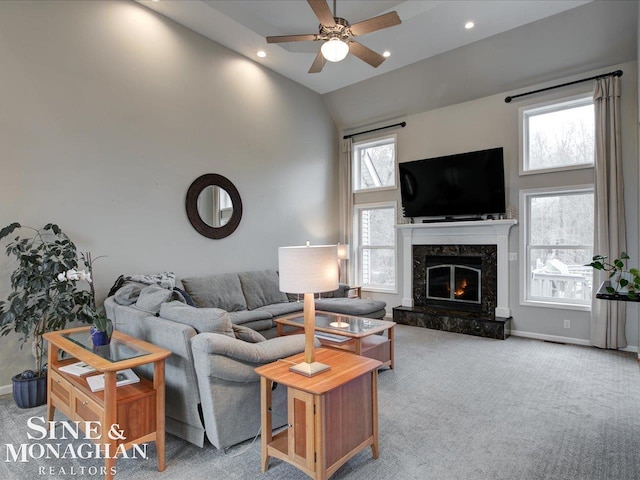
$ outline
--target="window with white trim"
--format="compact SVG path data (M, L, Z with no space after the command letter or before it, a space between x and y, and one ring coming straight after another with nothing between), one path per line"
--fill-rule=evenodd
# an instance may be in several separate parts
M594 148L595 122L593 101L591 97L582 96L560 101L521 108L519 111L522 128L521 133L521 144L522 160L520 166L520 174L529 174L589 167L594 166Z
M396 243L395 224L397 204L393 202L371 204L360 204L354 206L354 238L356 246L356 277L358 284L365 289L375 291L396 292Z
M395 164L396 154L396 135L391 135L373 140L354 143L353 148L353 192L396 188L396 168Z
M520 192L520 210L523 217L523 245L524 257L522 263L524 273L523 304L580 309L590 309L593 285L593 268L585 266L591 261L593 253L594 219L594 192L593 185L525 190Z

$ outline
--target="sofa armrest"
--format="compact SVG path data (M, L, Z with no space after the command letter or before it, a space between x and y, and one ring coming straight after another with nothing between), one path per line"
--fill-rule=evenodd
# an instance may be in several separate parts
M339 283L339 287L338 288L334 293L334 298L343 298L348 297L348 294L351 288L348 284L343 283Z
M215 377L229 381L240 382L259 382L259 377L253 369L258 366L270 363L280 359L300 353L304 351L304 335L292 335L275 338L257 343L249 343L236 339L213 333L201 333L192 338L191 342L198 378Z

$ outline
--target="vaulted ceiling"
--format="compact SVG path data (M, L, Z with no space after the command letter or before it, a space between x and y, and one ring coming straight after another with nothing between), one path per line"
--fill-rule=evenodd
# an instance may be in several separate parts
M392 11L397 12L403 24L357 37L360 43L380 53L387 51L392 55L375 69L352 55L337 63L328 63L320 73L311 74L307 73L320 47L320 42L311 41L291 43L266 44L265 36L318 33L318 20L307 2L303 0L135 0L147 7L319 93L324 94L483 39L585 4L591 0L459 0L336 0L337 16L347 19L352 24ZM261 59L255 54L262 49L267 56ZM465 23L471 21L476 25L470 29L465 29ZM329 1L329 6L333 12L333 2Z

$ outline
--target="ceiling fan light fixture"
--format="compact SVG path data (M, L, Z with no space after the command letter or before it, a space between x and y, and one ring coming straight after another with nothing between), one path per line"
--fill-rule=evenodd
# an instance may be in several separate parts
M322 45L321 50L323 57L328 61L333 62L337 62L341 61L346 58L349 52L349 45L340 39L341 38L334 37L328 40Z

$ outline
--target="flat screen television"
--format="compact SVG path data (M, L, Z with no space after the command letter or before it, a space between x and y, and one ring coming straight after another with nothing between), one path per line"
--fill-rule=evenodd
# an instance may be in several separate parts
M505 213L505 189L503 155L503 147L402 163L399 164L399 170L402 204L405 217L442 217L477 216L499 214Z

